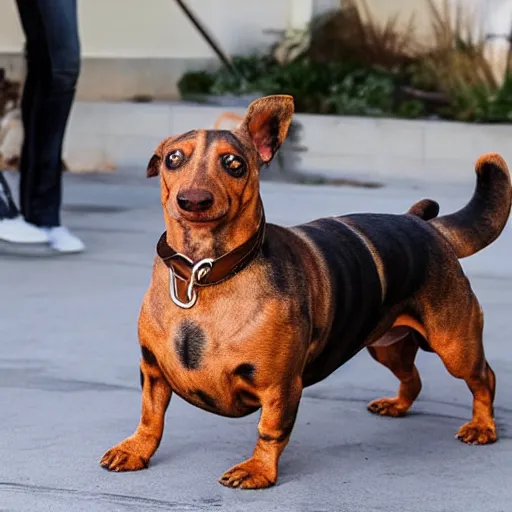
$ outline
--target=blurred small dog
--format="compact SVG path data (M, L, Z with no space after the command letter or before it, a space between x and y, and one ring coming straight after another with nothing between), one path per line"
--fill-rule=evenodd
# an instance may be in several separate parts
M252 457L227 471L219 481L226 487L263 488L276 484L279 458L290 439L303 389L324 379L366 346L373 358L388 368L401 381L397 397L376 399L367 406L372 413L396 417L406 414L421 390L421 380L414 362L419 348L437 354L453 377L464 379L473 396L473 418L459 429L457 437L465 443L489 444L497 440L493 409L495 376L485 357L482 340L483 312L458 260L482 250L500 235L509 217L512 199L511 177L505 162L498 154L484 154L476 163L477 186L470 202L458 212L438 218L439 206L434 200L419 201L406 214L356 214L321 219L291 228L266 223L259 188L260 167L270 162L285 139L295 109L291 96L272 96L253 101L241 123L233 131L195 130L162 140L148 164L148 177L160 175L162 208L166 229L158 243L151 282L143 302L138 325L141 352L142 414L135 433L105 453L100 464L113 472L146 469L162 438L165 413L173 392L200 408L223 416L240 417L261 409L256 445Z

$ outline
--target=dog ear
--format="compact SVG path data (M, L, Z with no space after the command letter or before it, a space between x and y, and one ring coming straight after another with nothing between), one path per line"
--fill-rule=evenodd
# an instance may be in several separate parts
M160 168L162 161L162 153L164 145L167 139L161 141L155 149L153 154L148 163L146 171L146 174L148 178L154 177L160 175Z
M150 159L147 166L146 174L148 178L154 177L158 175L160 170L161 161L162 159L160 155L156 153L150 158Z
M286 138L294 111L294 101L292 96L288 95L275 95L264 97L254 101L250 105L241 126L248 134L259 154L261 159L265 163L269 163L272 159L279 148Z

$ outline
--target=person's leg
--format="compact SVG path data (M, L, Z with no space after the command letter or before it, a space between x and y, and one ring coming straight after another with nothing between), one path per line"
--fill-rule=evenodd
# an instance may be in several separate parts
M83 249L81 242L62 228L58 229L60 222L63 141L69 115L74 98L80 67L80 46L78 29L76 0L16 0L26 40L27 74L22 101L22 112L24 128L24 138L20 166L20 205L22 214L28 222L47 229L51 244L58 249L74 251Z
M8 243L9 245L16 244L42 244L48 242L48 235L42 230L26 222L21 215L13 199L9 184L0 169L0 243Z

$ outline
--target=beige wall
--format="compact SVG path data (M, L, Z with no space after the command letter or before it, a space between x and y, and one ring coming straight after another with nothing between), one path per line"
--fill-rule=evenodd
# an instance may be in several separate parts
M213 57L212 52L173 0L79 0L79 17L83 56L103 58L169 58L188 59ZM265 30L281 30L291 25L300 25L306 23L314 12L337 5L340 0L188 0L188 4L200 17L225 49L229 52L247 52L273 41L272 35L264 34ZM0 0L0 53L18 53L22 47L23 39L14 0ZM464 4L476 9L488 21L488 30L506 33L512 20L512 0L463 0ZM415 11L418 27L425 28L425 0L366 0L374 13L383 19L398 13L404 21Z
M483 29L485 34L493 34L507 37L512 27L512 0L450 0L453 7L460 3L467 14L471 15L475 23L475 29ZM365 0L374 14L384 20L398 14L401 20L408 21L414 14L414 22L419 34L424 34L424 41L428 42L430 25L431 21L427 0ZM487 48L487 58L492 62L495 75L498 80L503 79L507 63L509 43L502 37L489 41ZM444 0L434 0L440 7L444 6Z
M185 70L202 68L218 62L216 56L177 6L174 0L78 0L83 63L78 92L78 99L106 100L145 97L157 99L174 99L178 97L177 82ZM262 49L276 40L276 36L264 31L281 31L289 27L305 26L314 14L338 6L342 0L187 0L188 5L193 9L225 50L234 55ZM23 76L23 61L20 55L24 40L14 0L0 0L0 67L4 67L11 78L20 80ZM512 19L512 0L461 0L464 4L479 9L490 32L507 33ZM373 13L383 20L398 13L404 21L415 11L418 28L426 29L425 0L366 0ZM497 62L503 62L504 48L495 53Z
M0 52L11 53L19 52L22 45L23 37L14 0L0 0Z
M78 99L110 100L146 97L157 99L174 99L178 97L177 82L187 69L200 69L219 62L217 57L173 0L78 0L83 63L77 91ZM313 13L337 4L340 0L187 0L187 4L197 15L214 37L229 54L241 54L264 49L265 45L273 43L278 36L264 31L282 31L289 27L303 26L308 23ZM21 52L24 40L14 0L0 0L0 67L5 68L9 77L15 80L22 79L24 73Z
M83 57L146 58L207 58L213 56L210 49L173 0L79 0L79 18ZM272 42L272 36L262 33L267 29L282 30L291 23L299 24L308 20L312 10L312 0L188 0L188 4L195 12L228 52L247 52L266 42ZM23 39L14 0L0 0L0 53L18 53L22 47Z
M488 32L508 33L512 19L512 0L450 0L450 3L454 6L460 3L467 12L472 14L478 23L483 23L485 30ZM419 30L426 33L428 32L429 20L426 14L428 13L427 0L365 0L371 9L372 13L384 20L394 15L398 14L401 20L406 21L414 14L414 21ZM434 0L439 6L443 6L445 0Z

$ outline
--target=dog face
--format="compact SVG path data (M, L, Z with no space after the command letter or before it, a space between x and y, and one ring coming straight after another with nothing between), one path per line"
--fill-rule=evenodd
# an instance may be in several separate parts
M195 130L163 140L158 146L147 167L147 177L161 175L161 197L166 221L177 221L182 225L213 228L218 224L231 221L239 216L247 205L259 198L259 170L262 165L270 162L286 137L294 110L292 96L279 95L266 97L256 100L249 106L246 116L234 131L210 130Z

